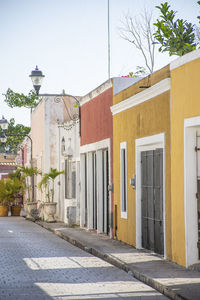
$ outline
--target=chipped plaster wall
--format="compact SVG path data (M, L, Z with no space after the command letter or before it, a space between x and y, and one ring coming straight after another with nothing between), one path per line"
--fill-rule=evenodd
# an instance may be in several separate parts
M69 146L72 150L72 161L74 165L76 173L76 198L70 199L65 198L65 175L62 175L62 179L63 181L61 190L61 194L64 200L62 214L62 220L66 223L70 225L75 224L79 225L80 221L80 147L79 126L79 122L74 123L70 121L64 123L64 127L60 127L60 139L61 141L64 136L65 142L65 149L64 153L61 153L61 162L60 160L61 165L60 169L65 169L65 160L67 159L66 154L68 150Z
M43 97L40 103L32 113L31 132L33 143L33 159L37 167L41 170L43 174L49 172L50 168L57 168L58 170L62 170L61 165L61 138L60 127L57 125L69 121L77 112L77 108L74 108L74 99L67 96L63 98L58 96L57 97L49 95ZM54 201L58 203L57 208L57 217L60 219L62 216L62 203L64 200L62 197L60 182L62 185L62 174L56 178L55 185L55 196ZM37 196L37 200L44 201L45 197L44 193L38 190ZM39 175L37 179L37 185L41 178Z

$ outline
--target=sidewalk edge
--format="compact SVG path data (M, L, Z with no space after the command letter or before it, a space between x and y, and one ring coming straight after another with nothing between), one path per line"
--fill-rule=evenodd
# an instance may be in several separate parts
M125 263L117 258L112 256L111 254L105 254L99 251L94 248L89 248L81 242L71 237L64 234L58 229L51 228L47 225L39 221L34 222L40 226L48 230L75 246L97 257L102 259L118 268L122 269L123 270L131 275L140 281L148 285L164 295L174 300L188 300L188 299L175 292L171 289L148 276L137 271L133 268L129 266Z

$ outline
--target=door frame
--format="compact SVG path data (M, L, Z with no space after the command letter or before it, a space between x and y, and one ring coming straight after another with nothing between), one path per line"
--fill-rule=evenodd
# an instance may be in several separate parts
M90 157L92 152L96 152L97 158L97 216L98 214L97 231L99 233L103 233L103 224L102 219L103 221L102 201L103 197L102 190L102 154L105 149L109 150L108 151L108 166L109 180L108 184L111 185L111 142L110 138L93 143L84 145L80 147L80 154L82 158L84 154L87 156L88 161L92 160ZM90 196L88 200L88 229L92 229L92 221L90 222L93 218L93 214L91 198ZM84 203L85 199L84 194L85 189L81 182L81 185L81 227L84 222ZM109 224L111 224L112 204L112 195L110 190L109 192L109 203L108 208ZM88 183L91 178L91 174L89 174L89 167L88 165L87 176L87 191L88 195L92 195L92 185ZM84 166L83 161L81 158L81 178L84 183ZM112 228L110 228L109 236L112 237Z
M199 262L198 255L197 240L198 242L198 233L197 210L197 201L196 197L197 189L197 184L196 155L195 149L196 143L196 132L197 128L200 128L200 116L191 118L184 119L184 204L185 226L185 261L186 267Z
M141 138L135 140L135 156L136 178L136 248L141 249L142 249L142 223L141 202L141 152L143 151L154 150L157 148L162 148L163 150L163 225L164 247L164 258L166 258L166 240L165 219L165 133L162 133L158 134Z

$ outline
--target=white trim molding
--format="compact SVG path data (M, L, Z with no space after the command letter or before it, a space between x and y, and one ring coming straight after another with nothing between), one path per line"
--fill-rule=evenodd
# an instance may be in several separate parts
M197 243L198 239L198 223L197 201L196 197L197 189L197 159L195 150L196 142L196 136L197 130L200 130L200 116L196 117L190 118L184 120L184 201L185 223L185 237L186 267L199 262L198 253Z
M161 133L151 136L149 136L141 138L135 140L135 155L136 173L136 248L141 249L142 247L142 225L141 204L141 152L143 151L154 150L157 148L163 148L163 221L164 243L164 256L166 259L166 240L165 219L165 133Z
M111 183L111 143L110 138L106 138L108 139L103 140L93 143L81 146L80 148L81 158L81 226L83 227L85 223L85 201L87 201L88 216L87 214L88 221L87 225L89 229L93 229L93 187L94 181L92 169L93 169L92 162L92 155L95 151L96 155L96 160L97 190L97 233L103 233L103 212L104 214L103 205L104 196L103 191L103 151L106 150L108 151L108 172L109 172L108 176L109 180L108 185L112 184ZM112 199L111 191L109 191L109 197L108 210L109 220L111 220L112 207L112 203L111 199ZM85 157L87 164L87 175L85 168ZM112 238L112 231L110 227L110 232L108 233ZM87 197L84 196L87 189ZM85 186L87 182L86 191Z
M97 151L101 149L108 148L110 148L110 138L107 139L106 139L93 143L84 145L80 147L80 152L81 154L84 153L95 151Z
M183 65L196 59L200 58L200 49L196 49L198 50L195 50L184 55L178 58L170 63L170 71L179 67Z
M112 79L110 79L108 80L99 86L98 87L87 94L80 99L80 104L81 106L85 104L91 100L98 96L107 90L112 87Z
M121 102L114 105L110 108L112 113L112 115L114 115L126 110L135 106L151 99L169 90L170 90L170 78L167 78L159 82L147 89L146 89L135 95L134 95L127 99L122 101Z

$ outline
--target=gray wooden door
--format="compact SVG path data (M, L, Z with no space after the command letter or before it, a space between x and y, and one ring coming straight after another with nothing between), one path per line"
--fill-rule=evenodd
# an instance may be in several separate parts
M108 189L109 179L109 169L108 154L108 150L106 149L107 150L103 150L103 162L102 160L103 168L103 231L105 234L109 234L109 226L110 228L109 221L109 193Z
M97 230L97 165L96 156L96 152L93 152L92 155L92 169L93 177L92 175L93 181L93 229Z
M196 133L196 145L195 149L196 153L196 159L197 169L196 167L197 175L197 191L196 195L197 201L197 213L198 231L198 240L197 244L198 250L198 257L200 260L200 136L198 130Z
M142 247L146 249L152 250L159 254L163 254L164 252L163 226L163 149L155 149L157 150L145 151L141 152L141 172L142 206Z

